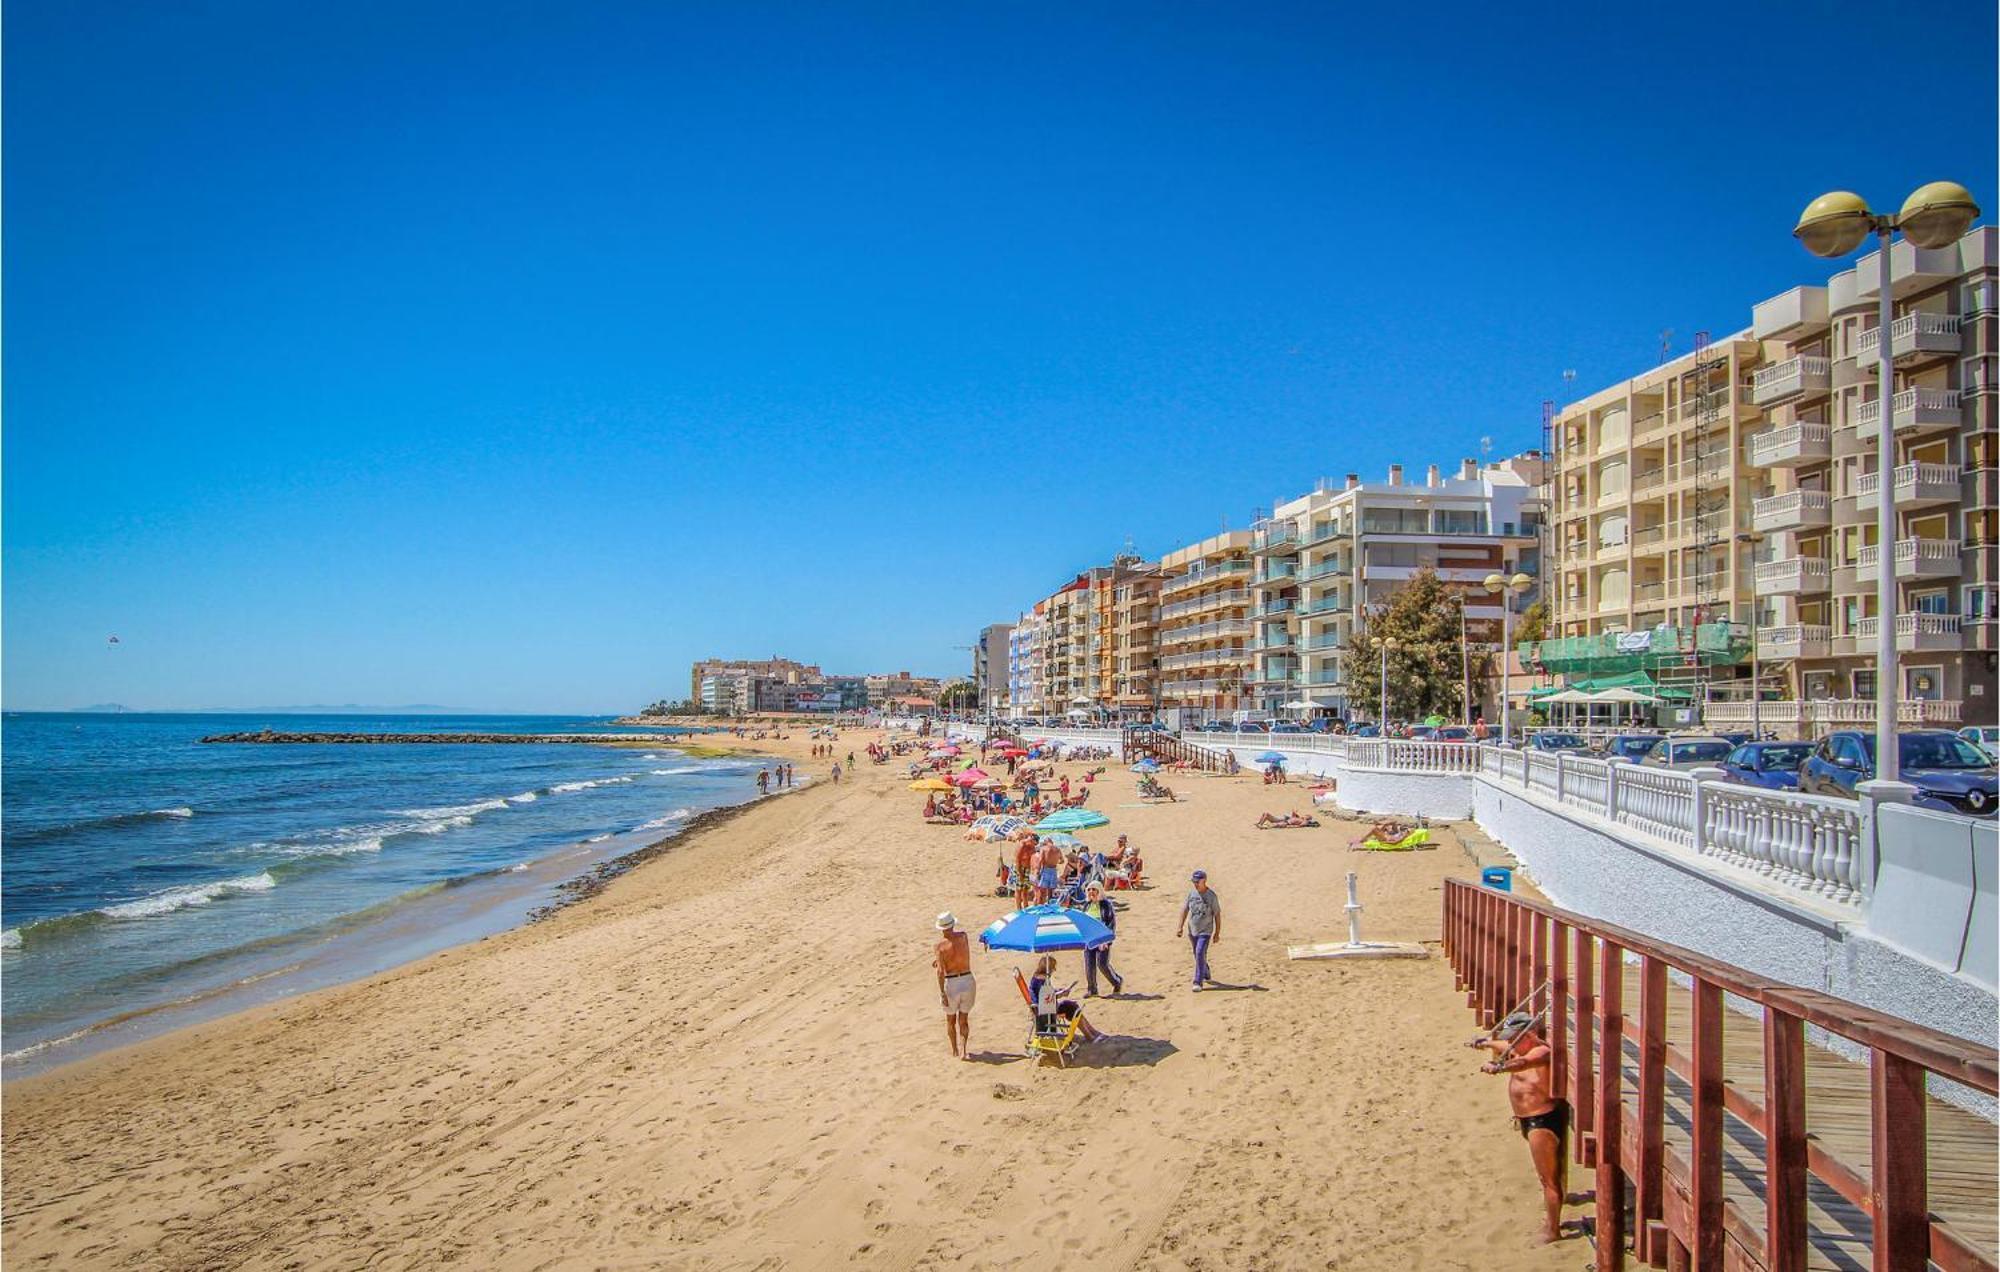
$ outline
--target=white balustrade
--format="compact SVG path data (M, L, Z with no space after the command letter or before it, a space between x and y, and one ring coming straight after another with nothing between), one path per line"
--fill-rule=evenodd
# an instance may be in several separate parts
M1695 839L1694 826L1695 782L1687 774L1672 770L1633 766L1620 773L1615 789L1616 798L1611 815L1616 821L1684 846L1692 846Z

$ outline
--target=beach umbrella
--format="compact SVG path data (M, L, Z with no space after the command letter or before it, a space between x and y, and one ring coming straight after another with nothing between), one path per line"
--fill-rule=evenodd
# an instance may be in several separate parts
M1017 758L1026 757L1030 753L1022 748L1014 746L1009 746L1001 748L997 753L1000 757Z
M1158 772L1160 768L1159 764L1148 756L1132 766L1131 771L1136 773L1149 774Z
M1034 828L1038 833L1048 831L1077 831L1108 825L1110 821L1108 816L1092 810L1081 808L1061 809L1036 823Z
M1075 836L1064 832L1052 832L1041 837L1044 843L1052 844L1061 849L1066 850L1073 848L1087 848L1086 844Z
M952 789L951 783L944 778L931 777L909 783L909 789L919 791L946 791Z
M926 758L934 760L956 758L959 754L959 750L954 747L943 747L930 750L926 754Z
M966 757L955 762L953 766L955 770L962 771L974 767L978 761L970 757Z
M976 788L984 790L1002 789L1006 784L996 777L988 776L975 783Z
M1282 764L1286 762L1287 757L1282 754L1272 750L1268 750L1256 757L1255 762L1261 764Z
M955 774L944 780L959 786L970 787L987 779L990 775L975 767Z
M1115 934L1102 923L1079 911L1050 905L1032 907L998 918L981 932L980 941L988 950L1009 950L1040 954L1059 951L1097 948L1110 944Z

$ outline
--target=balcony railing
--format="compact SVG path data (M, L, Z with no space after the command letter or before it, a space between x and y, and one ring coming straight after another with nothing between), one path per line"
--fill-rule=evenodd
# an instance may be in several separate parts
M1748 444L1749 463L1759 467L1786 466L1827 460L1831 454L1831 430L1827 424L1815 422L1803 422L1753 435Z
M1759 628L1757 635L1759 652L1762 657L1772 659L1786 659L1820 657L1830 653L1832 641L1832 628L1826 625L1797 624L1793 625Z
M1753 506L1753 523L1758 530L1767 532L1829 525L1831 520L1831 495L1822 491L1799 490L1756 500Z
M1253 563L1248 560L1237 560L1210 565L1198 570L1164 581L1161 590L1161 596L1182 592L1227 579L1239 579L1249 575L1253 569Z
M1161 645L1173 645L1192 641L1222 639L1234 636L1249 636L1250 624L1246 619L1231 619L1222 621L1171 628L1162 631L1160 639Z
M1936 355L1958 352L1961 321L1956 315L1913 313L1894 320L1891 325L1891 352L1893 358L1900 360L1920 355ZM1861 332L1852 347L1851 354L1859 363L1879 359L1880 327Z
M1753 379L1752 400L1759 407L1797 397L1809 392L1824 393L1831 388L1831 359L1819 356L1801 355L1758 371Z
M1900 579L1952 577L1959 575L1962 569L1962 544L1957 540L1912 539L1895 541L1893 558L1896 577ZM1864 545L1856 553L1855 566L1857 581L1869 581L1879 579L1879 545Z
M1246 605L1250 599L1249 590L1241 588L1233 588L1164 606L1159 609L1159 619L1163 621L1209 609L1232 605Z
M1872 726L1876 719L1876 705L1873 699L1815 699L1802 701L1716 702L1706 705L1703 714L1706 724L1713 727L1760 724L1766 727L1787 726L1807 735L1852 726ZM1962 701L1940 700L1900 700L1897 705L1898 723L1913 725L1956 725L1961 719Z
M1894 502L1899 505L1954 502L1960 497L1961 468L1957 465L1930 463L1909 463L1894 468ZM1879 506L1880 473L1863 473L1856 477L1854 487L1857 510L1866 510Z
M1951 614L1907 613L1896 616L1895 629L1898 646L1903 649L1955 649L1961 640L1962 621L1960 616ZM1871 650L1879 635L1879 618L1870 616L1856 620L1853 633L1860 650Z
M1806 556L1759 562L1754 571L1756 590L1761 594L1789 594L1826 591L1830 587L1831 563L1823 558Z
M1912 388L1896 393L1891 399L1893 427L1899 433L1958 427L1962 422L1960 393L1955 390ZM1878 439L1880 424L1880 401L1859 403L1851 420L1855 428L1856 440L1866 442Z
M1251 651L1247 645L1235 645L1166 656L1159 660L1160 669L1168 670L1207 665L1222 665L1247 661Z

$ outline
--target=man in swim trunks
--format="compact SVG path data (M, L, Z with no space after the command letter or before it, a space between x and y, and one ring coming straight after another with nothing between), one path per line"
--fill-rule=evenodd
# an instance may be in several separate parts
M1036 836L1029 834L1024 837L1017 846L1015 860L1014 887L1014 899L1017 909L1024 909L1032 903L1033 879L1038 852Z
M1516 1122L1529 1147L1532 1161L1544 1191L1545 1211L1542 1240L1545 1244L1560 1240L1561 1215L1566 1189L1567 1134L1571 1110L1567 1102L1557 1097L1551 1089L1551 1047L1539 1036L1536 1017L1524 1011L1505 1017L1489 1036L1474 1039L1469 1045L1494 1052L1497 1058L1482 1067L1482 1072L1509 1075L1508 1096Z
M1049 904L1059 884L1059 869L1062 863L1062 851L1052 842L1043 844L1037 859L1037 871L1035 881L1035 904Z
M934 951L934 962L947 1029L948 1042L956 1059L969 1060L969 1014L976 998L976 983L970 969L970 950L968 936L957 929L955 916L948 911L938 915L935 922L938 938Z

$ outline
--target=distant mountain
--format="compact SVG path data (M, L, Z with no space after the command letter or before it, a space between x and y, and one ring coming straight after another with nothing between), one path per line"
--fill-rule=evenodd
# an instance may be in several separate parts
M122 704L110 703L105 703L74 708L70 710L76 713L103 714L119 714L131 712L132 709Z
M355 714L398 715L464 715L493 714L435 704L376 705L374 704L316 704L246 707L216 707L193 709L192 714L268 715L285 714L332 715Z

